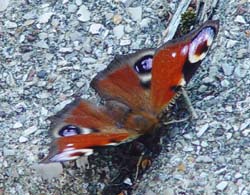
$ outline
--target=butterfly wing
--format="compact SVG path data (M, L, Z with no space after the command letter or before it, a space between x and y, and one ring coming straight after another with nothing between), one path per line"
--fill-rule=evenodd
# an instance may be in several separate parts
M205 57L212 43L218 32L219 25L218 21L207 21L199 28L195 30L183 37L168 42L159 48L156 52L153 59L153 64L151 86L151 104L154 109L156 113L160 113L174 98L176 96L178 87L183 86L189 81L199 66L202 61Z
M79 99L68 105L54 117L54 121L51 126L51 133L54 138L54 140L51 145L50 152L49 154L43 162L61 161L72 160L77 158L82 155L89 155L93 153L93 148L100 146L116 145L135 138L140 135L135 131L131 131L122 127L122 124L118 124L118 123L111 115L115 113L122 115L126 115L129 110L125 107L121 107L119 111L116 110L112 111L108 111L106 107L97 107L90 103L83 100Z
M134 110L144 110L148 111L152 110L150 106L150 86L152 65L152 61L154 53L154 49L145 49L132 54L116 57L111 63L108 68L101 72L95 77L91 83L91 86L97 91L100 96L106 100L117 100L125 104Z

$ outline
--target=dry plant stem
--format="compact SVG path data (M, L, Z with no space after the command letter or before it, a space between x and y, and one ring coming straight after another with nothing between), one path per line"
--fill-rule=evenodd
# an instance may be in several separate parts
M136 171L135 178L135 182L137 180L139 173L140 165L142 161L144 154L145 153L142 153L139 159L138 159Z
M192 105L189 97L185 89L182 87L181 90L182 95L184 99L185 103L186 104L189 111L193 119L197 119L198 117L197 112L196 114L195 110Z
M161 46L164 42L165 43L173 38L179 25L181 18L181 14L185 12L189 6L191 2L191 0L182 0L179 4L179 5L169 24L166 30L164 33L162 40L160 44Z
M166 122L162 123L166 126L174 123L178 123L186 121L191 117L187 117L179 120L173 120Z

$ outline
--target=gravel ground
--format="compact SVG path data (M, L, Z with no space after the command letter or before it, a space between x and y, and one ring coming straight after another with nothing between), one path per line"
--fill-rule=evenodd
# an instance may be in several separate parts
M155 47L159 41L166 26L166 12L175 10L179 1L174 1L167 6L159 1L100 0L96 1L68 0L59 1L19 0L0 0L0 101L0 122L2 128L0 134L0 194L12 195L45 194L87 194L91 182L86 177L86 167L92 168L85 157L78 161L75 169L70 163L63 166L57 163L46 166L47 174L38 174L44 170L38 163L48 151L50 140L48 134L49 122L47 118L55 113L72 101L74 96L80 96L95 102L100 101L89 87L89 82L97 72L106 67L117 53L130 53L139 48ZM176 124L167 127L170 135L167 142L163 142L163 151L137 185L133 194L161 195L188 194L250 194L250 141L249 137L250 129L249 111L250 99L250 55L250 0L228 0L219 2L214 18L220 19L221 28L215 44L209 55L188 87L188 93L200 118ZM103 183L98 183L98 187L102 188ZM130 5L125 10L125 4Z

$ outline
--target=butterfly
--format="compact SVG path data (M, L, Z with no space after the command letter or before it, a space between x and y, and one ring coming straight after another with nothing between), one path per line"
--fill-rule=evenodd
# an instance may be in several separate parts
M131 141L153 130L159 122L159 116L180 94L180 88L184 87L188 83L207 54L209 49L219 30L219 22L214 20L206 22L197 29L182 37L169 41L156 49L143 49L131 54L116 57L107 68L97 74L91 82L91 87L93 87L99 96L105 101L104 105L98 106L84 99L77 99L68 105L61 111L55 115L50 131L53 137L53 141L51 144L49 155L45 158L43 162L56 162L73 160L83 155L87 156L92 154L97 147L116 145Z

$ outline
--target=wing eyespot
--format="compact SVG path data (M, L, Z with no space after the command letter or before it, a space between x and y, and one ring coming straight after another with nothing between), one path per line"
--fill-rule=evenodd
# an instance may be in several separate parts
M139 78L141 82L142 87L147 88L149 89L152 76L151 72L152 70L153 56L151 55L146 55L137 61L134 65L134 69L136 73L137 73Z
M194 38L189 47L189 49L188 58L191 63L196 63L204 59L208 51L209 47L211 45L216 33L214 28L210 27L206 27L208 28L205 28Z
M63 137L73 136L76 135L81 134L81 132L80 128L77 127L73 125L67 125L63 127L59 130L58 134Z
M142 74L146 74L151 73L152 67L153 56L151 55L147 55L143 57L134 64L134 68L137 73Z

